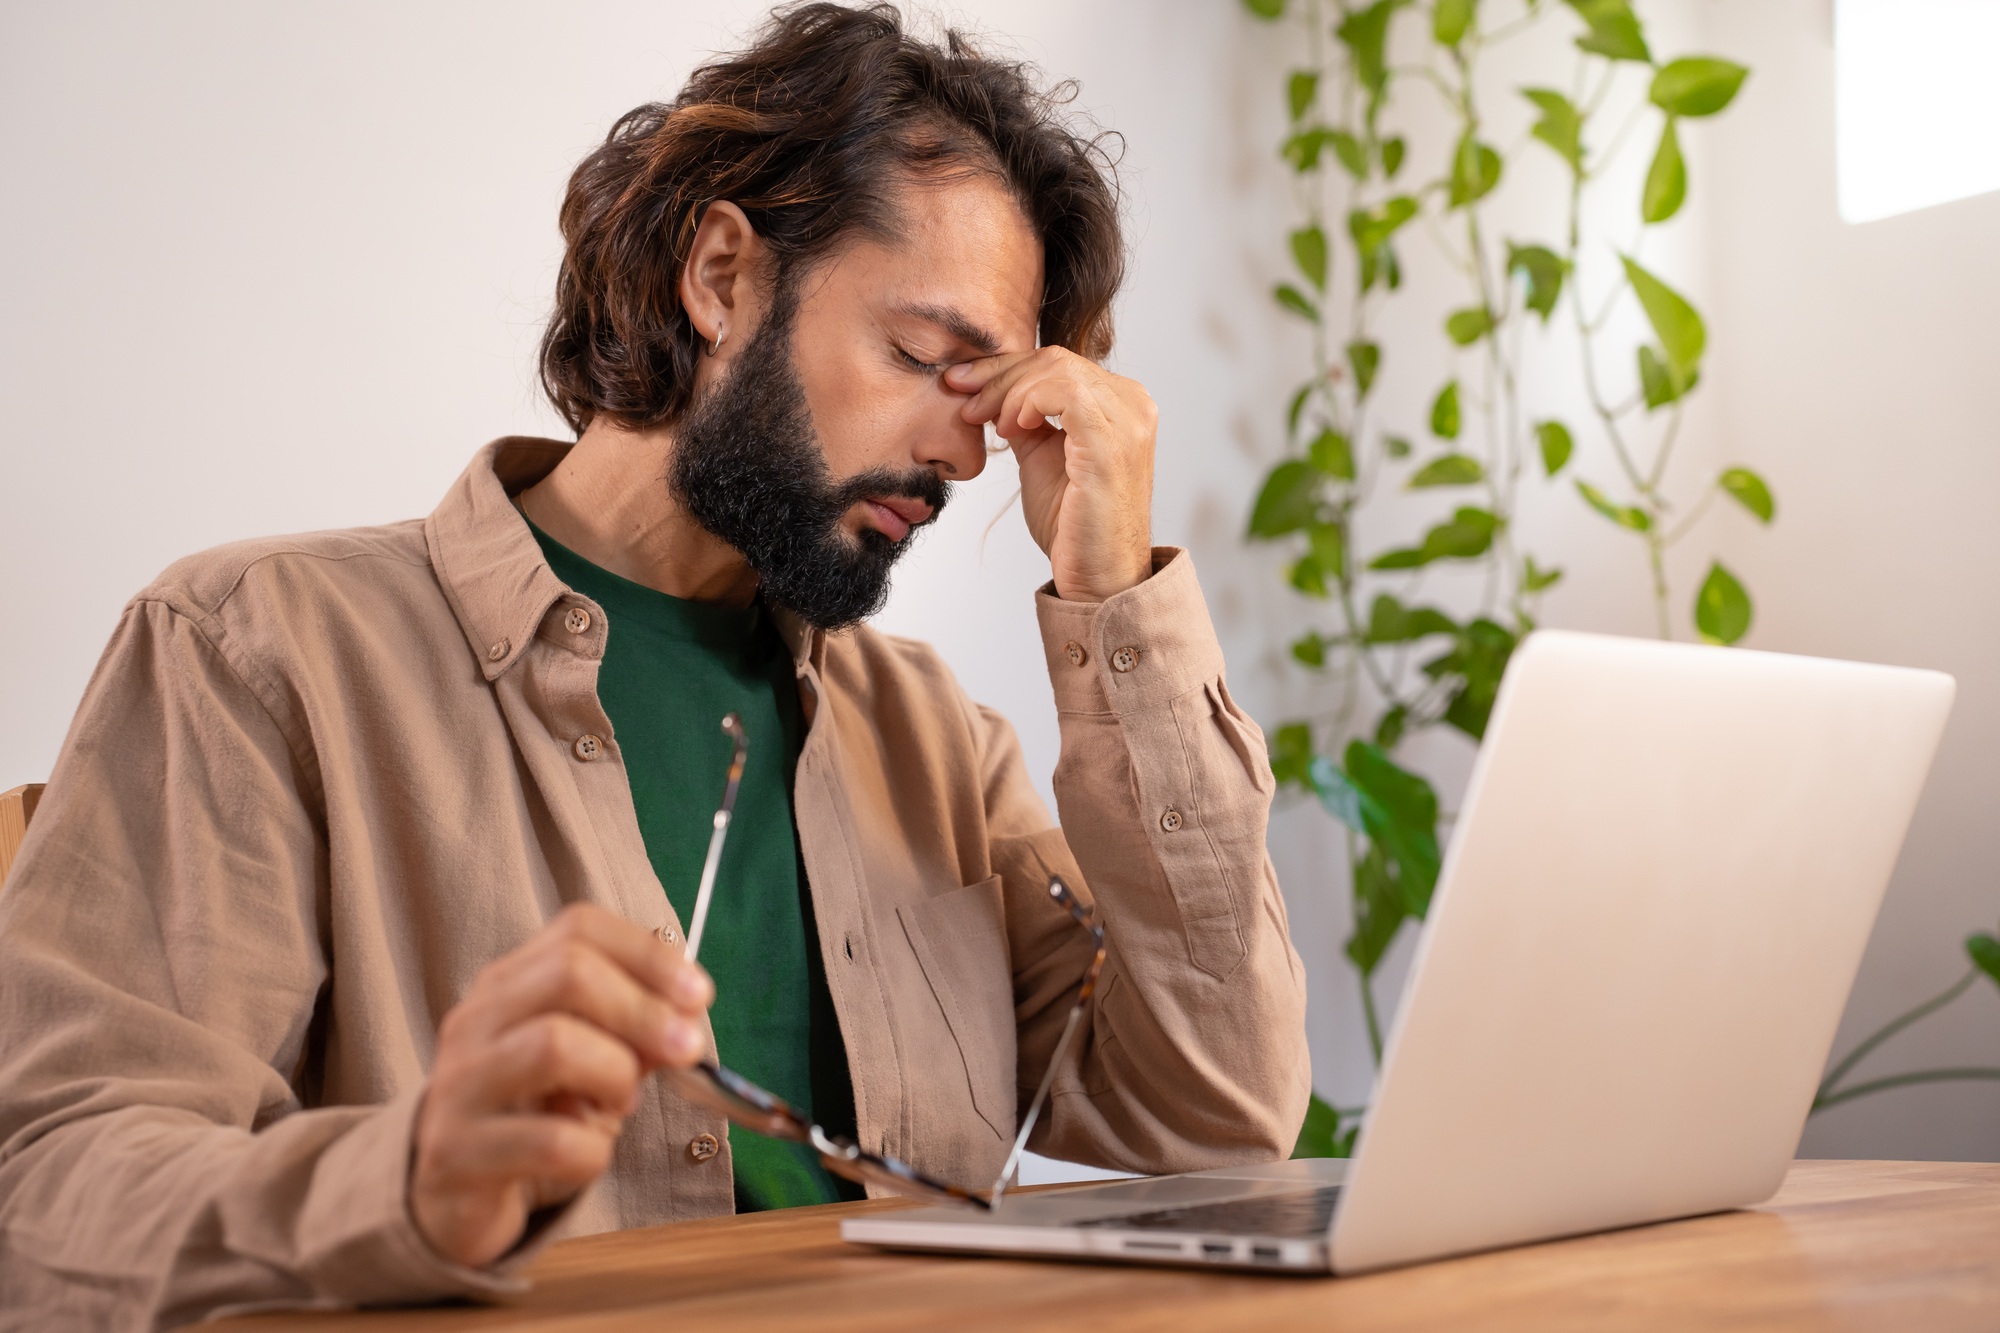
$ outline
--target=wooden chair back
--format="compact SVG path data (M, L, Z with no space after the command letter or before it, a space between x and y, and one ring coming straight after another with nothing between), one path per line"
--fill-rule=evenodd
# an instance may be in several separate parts
M34 783L17 787L0 794L0 884L4 882L25 837L28 825L34 813L45 784Z

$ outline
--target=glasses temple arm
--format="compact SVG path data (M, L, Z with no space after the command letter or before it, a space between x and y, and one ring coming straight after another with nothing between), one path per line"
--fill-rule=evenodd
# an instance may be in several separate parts
M720 860L747 754L747 738L737 715L732 712L723 719L722 728L733 740L734 746L722 804L713 817L713 828L700 878L696 900L687 931L685 957L692 962L697 958Z
M1009 1154L991 1191L989 1204L997 1209L1017 1168L1025 1147L1048 1097L1054 1079L1080 1021L1089 1003L1085 999L1073 1006L1068 1016L1064 1030L1017 1134Z

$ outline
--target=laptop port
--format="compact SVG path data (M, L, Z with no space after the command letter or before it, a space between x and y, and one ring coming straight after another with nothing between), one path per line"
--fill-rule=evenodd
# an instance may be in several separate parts
M1128 1239L1123 1242L1123 1249L1134 1252L1169 1253L1178 1255L1184 1252L1180 1243L1172 1241L1153 1241Z
M1229 1259L1234 1257L1235 1249L1233 1244L1225 1242L1203 1242L1201 1248L1204 1256L1211 1259Z
M1278 1246L1272 1245L1253 1245L1250 1250L1253 1261L1275 1263L1281 1261L1281 1252Z

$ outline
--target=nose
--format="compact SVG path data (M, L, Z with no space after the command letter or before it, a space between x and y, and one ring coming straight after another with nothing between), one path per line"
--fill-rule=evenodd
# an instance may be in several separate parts
M983 426L964 422L959 412L969 395L943 388L941 377L928 428L921 435L914 460L918 465L930 468L943 478L954 481L969 481L982 473L988 459Z

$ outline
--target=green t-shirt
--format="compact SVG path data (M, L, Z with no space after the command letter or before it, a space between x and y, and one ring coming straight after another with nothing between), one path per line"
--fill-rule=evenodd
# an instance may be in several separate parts
M711 1016L721 1062L806 1112L835 1135L853 1137L855 1116L848 1063L825 976L809 890L799 851L792 800L795 770L805 731L791 656L760 603L739 611L679 599L620 578L534 531L556 577L603 608L609 622L597 690L626 766L639 825L650 862L682 922L689 923L732 748L720 720L734 710L748 736L748 758L710 905L699 959L717 984ZM729 1127L739 1212L860 1198L861 1190L827 1173L811 1149Z

